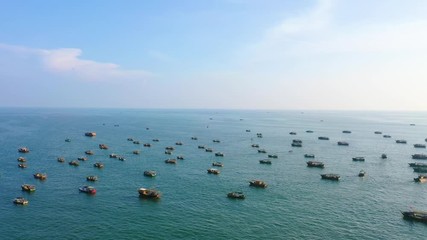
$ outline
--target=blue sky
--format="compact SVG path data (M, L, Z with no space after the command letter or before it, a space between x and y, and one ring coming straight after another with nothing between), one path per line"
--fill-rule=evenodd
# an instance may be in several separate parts
M78 1L22 1L3 1L0 10L0 106L25 107L198 108L267 109L366 110L427 110L427 103L424 99L427 80L427 0L299 0L222 0L200 1L195 0L169 1L106 0Z

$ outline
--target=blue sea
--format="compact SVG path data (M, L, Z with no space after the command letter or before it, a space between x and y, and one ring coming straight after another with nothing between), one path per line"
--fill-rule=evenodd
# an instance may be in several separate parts
M427 184L414 183L413 178L417 176L408 165L414 153L427 153L427 149L415 149L412 144L425 143L427 136L427 112L273 111L90 109L27 109L1 108L0 113L0 239L284 239L425 239L427 235L427 224L405 220L399 212L411 209L427 210ZM154 188L163 193L159 201L138 198L139 187ZM315 154L315 160L324 162L325 169L307 168L305 154ZM70 166L67 162L85 155L87 149L95 152L77 167ZM213 161L223 162L219 175L206 174ZM92 196L79 192L78 187L92 184L97 190L97 194ZM322 173L334 173L342 175L339 182L320 179ZM259 179L269 184L265 189L249 187L249 180ZM225 196L232 191L242 191L247 197L243 200L230 199ZM28 206L16 206L11 201L21 195L30 201ZM23 183L34 184L37 190L31 194L20 190ZM259 160L267 158L267 154L278 154L271 165L259 164ZM23 155L27 160L28 169L19 169L16 158ZM47 173L47 181L40 181L32 177L35 172ZM165 164L164 159L185 156L175 165ZM145 170L157 170L157 176L151 179L142 175ZM290 147L293 139L303 140L302 148ZM90 183L85 180L87 175L98 175L99 181ZM111 153L125 156L125 162L108 157ZM106 166L102 169L94 168L92 164L100 160ZM164 153L166 146L176 147L171 156ZM251 144L259 144L267 153L259 153ZM18 153L19 147L28 147L31 151L26 154ZM198 148L200 144L213 149L212 154ZM85 137L84 133L90 131L97 132L97 137ZM366 162L353 162L352 157L365 157ZM368 173L363 179L357 176L361 168ZM99 150L98 144L108 144L109 150ZM395 144L396 139L406 139L408 144ZM140 145L127 141L129 137L141 141ZM338 146L337 141L347 141L350 146ZM66 163L59 163L56 159L61 156L65 158ZM318 141L319 136L329 137L329 141ZM223 152L225 157L216 157L214 152ZM382 152L388 154L388 159L381 159ZM141 150L140 155L131 154L135 150ZM142 143L151 143L151 147L144 147ZM351 135L341 132L350 129ZM182 142L183 146L176 146L175 142ZM256 133L262 133L262 138L257 138ZM392 138L383 138L384 133ZM382 131L382 135L373 132Z

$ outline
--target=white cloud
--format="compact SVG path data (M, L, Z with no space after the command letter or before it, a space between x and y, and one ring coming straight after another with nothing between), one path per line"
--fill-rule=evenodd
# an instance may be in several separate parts
M0 44L0 49L9 54L15 54L21 56L25 56L36 59L36 61L40 63L42 68L49 73L68 78L75 78L78 80L97 81L114 80L139 79L146 79L153 74L143 70L129 70L121 68L118 64L98 62L81 58L82 50L73 48L49 49L42 49L28 48L19 46ZM15 64L23 64L18 62Z

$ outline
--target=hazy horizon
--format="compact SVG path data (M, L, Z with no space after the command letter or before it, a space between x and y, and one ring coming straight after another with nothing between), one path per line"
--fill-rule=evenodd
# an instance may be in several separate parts
M47 1L39 2L9 1L3 3L0 12L0 83L2 87L0 107L63 108L194 109L277 110L304 111L427 111L427 105L424 100L427 83L427 14L427 1L381 0L377 1L359 0L277 0L263 1L259 0L169 1L109 1L95 0L66 2Z

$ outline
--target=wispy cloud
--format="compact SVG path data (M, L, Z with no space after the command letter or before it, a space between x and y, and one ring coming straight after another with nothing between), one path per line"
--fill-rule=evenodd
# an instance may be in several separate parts
M34 58L38 61L43 69L53 74L69 78L74 78L78 80L96 81L113 80L140 79L146 79L154 74L143 70L130 70L124 69L118 65L113 63L109 63L99 62L82 58L82 50L74 48L46 49L29 48L25 47L4 44L0 44L0 53L5 52L12 54Z

